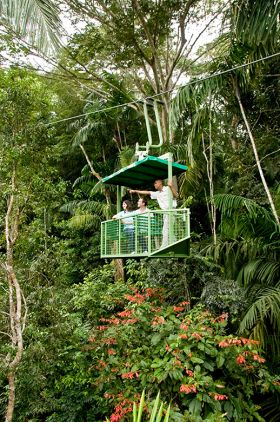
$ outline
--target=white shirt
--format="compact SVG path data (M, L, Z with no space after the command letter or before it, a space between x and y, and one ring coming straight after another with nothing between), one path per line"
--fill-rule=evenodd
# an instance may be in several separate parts
M121 211L115 215L115 218L120 219L121 219L124 225L124 230L132 230L134 229L133 222L133 215L134 211L123 211L125 210Z
M166 210L169 209L169 190L170 188L166 186L164 186L162 190L163 191L154 191L150 192L150 195L151 199L156 199L158 202L159 206L162 210ZM174 209L177 205L177 202L174 198L172 204ZM173 195L171 191L172 197Z
M133 214L137 214L148 213L150 211L152 211L146 207L143 211L139 208L133 212L135 213Z

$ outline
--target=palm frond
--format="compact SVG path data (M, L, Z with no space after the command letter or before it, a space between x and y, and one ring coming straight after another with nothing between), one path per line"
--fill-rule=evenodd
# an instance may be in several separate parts
M195 108L197 112L203 107L200 105L206 102L210 95L212 96L221 91L221 89L224 83L223 79L219 76L218 76L207 79L197 79L192 81L187 85L179 90L178 93L172 102L172 104L169 121L170 127L174 130L176 129L181 118L184 112L190 107L191 103Z
M94 132L94 131L99 130L104 127L105 123L106 122L87 121L87 123L79 129L77 133L75 134L72 145L74 147L78 146L81 144L85 143Z
M98 216L102 219L105 215L106 217L106 212L108 212L108 208L107 204L101 202L89 200L78 201L77 199L77 201L73 201L66 204L62 206L60 210L64 212L68 212L73 215L74 214L76 214L80 212L85 213L91 213Z
M275 35L277 30L279 21L280 5L279 1L275 0L261 0L257 2L246 0L242 0L242 6L235 4L235 13L232 14L234 21L235 35L238 40L249 45L254 46L266 45L270 47L274 46L277 43Z
M135 150L130 147L124 147L119 154L119 164L120 168L126 167L135 161Z
M215 204L217 208L219 208L223 215L226 215L232 217L234 212L239 211L243 208L252 218L258 218L262 214L265 219L271 221L271 215L266 209L259 205L254 201L250 199L235 195L227 194L217 194L214 198Z
M252 330L252 328L257 327L263 324L268 317L271 324L276 332L280 333L280 288L279 283L277 286L260 289L256 296L256 298L247 311L241 322L239 330L241 334L242 333L247 330Z
M68 221L68 225L70 228L83 229L90 228L94 229L98 229L100 226L100 218L99 218L95 215L88 213L82 213L84 214L79 214L75 215Z
M0 9L1 14L9 25L24 39L43 52L48 53L52 52L60 46L60 43L58 33L61 27L61 22L59 16L59 9L52 0L22 0L18 1L14 0L1 0Z
M280 278L280 263L275 261L268 261L266 257L266 259L259 259L255 261L251 261L242 268L238 276L238 281L242 283L245 286L251 285L253 282L256 283L266 285L273 285L276 280Z
M95 186L92 186L90 192L89 191L90 195L90 196L94 196L96 193L104 191L104 184L102 180L99 180L98 182L93 185Z
M93 179L93 177L91 173L87 172L87 174L85 174L79 177L74 181L73 186L73 187L77 187L82 185L85 186L85 185L88 186L90 185L90 189L91 189L93 184L94 184ZM88 169L88 166L87 167Z
M60 211L62 212L66 212L72 214L74 214L75 211L79 206L82 201L76 200L67 203L60 207Z

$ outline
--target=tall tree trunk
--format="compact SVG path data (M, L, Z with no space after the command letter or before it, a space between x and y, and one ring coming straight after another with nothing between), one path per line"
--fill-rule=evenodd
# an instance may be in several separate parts
M14 193L15 189L15 169L13 172L12 179L11 194L7 203L7 210L5 218L6 257L4 267L6 274L9 287L9 313L11 337L12 352L8 354L6 359L8 387L8 401L5 418L5 422L12 422L15 404L15 389L16 373L18 366L21 361L23 353L23 328L25 323L26 313L22 318L22 298L23 296L19 282L18 282L14 268L14 257L13 259L14 245L18 237L19 221L20 214L19 209L15 204L15 197Z
M114 277L115 281L117 282L121 280L125 280L125 275L124 268L123 259L114 259L113 261L115 270Z
M248 133L251 143L255 158L257 166L259 171L260 177L264 187L270 205L272 210L272 212L277 223L280 224L279 218L276 209L273 199L267 184L266 181L261 165L258 153L253 135L251 130L250 125L247 119L243 105L241 101L240 93L239 88L236 82L234 82L235 94L238 101L241 113Z
M209 146L210 147L206 148L203 134L202 136L203 154L205 158L206 162L207 174L209 185L209 193L210 201L207 200L207 194L206 197L207 205L210 222L214 246L217 242L216 225L216 208L214 202L214 192L213 169L213 146L212 133L211 110L211 103L209 106L210 113L209 111ZM209 150L209 157L207 154L207 150Z

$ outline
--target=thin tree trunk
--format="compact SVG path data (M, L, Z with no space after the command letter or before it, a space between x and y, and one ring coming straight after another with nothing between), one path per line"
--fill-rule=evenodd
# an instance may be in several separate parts
M12 349L16 351L14 358L9 352L6 359L7 365L8 395L8 401L5 418L5 422L12 422L15 403L15 387L16 373L18 366L21 361L23 353L23 341L22 328L25 324L26 314L22 319L22 297L23 297L20 285L18 282L14 268L13 249L18 236L19 216L19 209L15 207L15 198L14 194L15 188L15 169L12 176L12 192L8 200L7 206L8 204L5 220L6 255L6 260L4 267L6 274L9 287L9 312Z
M125 280L125 276L124 269L123 260L121 259L115 259L113 260L115 269L114 278L116 282L121 280Z
M236 151L237 149L237 143L236 139L234 135L236 133L236 129L238 125L239 121L239 120L238 116L234 114L232 118L231 127L231 136L230 138L231 144L233 151Z
M272 212L277 223L280 224L279 218L276 209L273 199L268 187L261 165L258 153L253 135L250 128L250 125L247 119L243 105L241 101L240 92L236 82L234 82L235 92L236 97L238 101L241 113L248 133L251 143L255 158L257 166L259 171L260 177L264 187L270 205L272 210Z
M210 205L207 200L207 194L206 196L207 206L210 217L210 222L214 246L217 242L216 225L216 208L214 202L214 193L213 170L213 144L212 135L211 116L211 112L209 114L209 146L207 149L209 149L209 158L208 158L206 149L203 134L202 136L203 154L205 158L206 162L207 175L209 184ZM211 110L211 103L209 109Z
M7 409L6 411L5 422L12 422L14 409L15 403L15 373L11 372L10 372L7 377L8 379L9 389L9 393Z
M97 173L94 169L90 160L82 144L79 145L83 153L90 168L90 170L93 176L97 178L100 182L102 179L102 178L99 173ZM106 200L108 208L107 214L107 218L111 217L110 216L109 214L111 209L111 198L109 193L107 189L105 187L104 189L104 193Z

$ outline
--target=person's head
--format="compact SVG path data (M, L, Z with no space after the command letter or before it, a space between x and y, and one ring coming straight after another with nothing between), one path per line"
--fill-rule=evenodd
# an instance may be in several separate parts
M147 200L143 198L139 198L137 203L138 207L139 208L143 208L147 206Z
M127 200L125 200L122 202L122 206L125 211L131 211L132 209L132 205L131 201Z
M162 190L163 186L163 180L161 179L157 179L156 181L155 179L154 186L156 190Z

